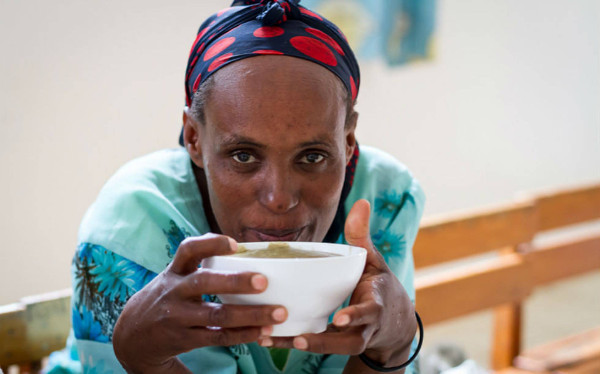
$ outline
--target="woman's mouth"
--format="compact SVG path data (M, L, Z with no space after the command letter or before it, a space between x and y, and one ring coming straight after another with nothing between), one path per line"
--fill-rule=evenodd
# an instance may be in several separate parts
M297 241L304 228L305 227L293 229L285 229L281 230L275 229L264 229L260 228L252 229L247 229L246 233L245 238L248 242L259 241Z

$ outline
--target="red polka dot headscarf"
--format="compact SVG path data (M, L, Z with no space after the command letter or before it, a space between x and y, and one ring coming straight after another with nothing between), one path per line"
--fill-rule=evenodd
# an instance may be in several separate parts
M342 80L353 100L355 100L358 92L360 73L356 59L343 34L335 25L316 13L298 5L299 0L254 0L240 1L233 1L232 7L224 9L207 19L200 27L190 53L186 74L186 105L190 105L194 94L198 88L206 79L220 68L235 61L259 55L281 55L292 56L312 61L326 68L335 74Z

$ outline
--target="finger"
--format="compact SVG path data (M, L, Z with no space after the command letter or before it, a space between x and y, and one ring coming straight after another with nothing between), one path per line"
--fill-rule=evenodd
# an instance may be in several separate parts
M261 335L261 327L229 328L218 328L193 328L188 330L187 338L187 342L186 342L190 349L206 346L229 346L254 342L258 340Z
M338 332L316 334L305 334L294 338L293 343L293 347L297 349L323 354L357 355L361 353L365 350L368 339L365 335L371 335L366 327L352 328L354 329Z
M357 326L377 323L382 312L382 306L374 301L363 303L349 306L338 311L333 318L333 324L338 327Z
M200 306L196 305L192 305L180 313L180 318L186 326L208 326L226 328L232 328L256 326L269 326L284 322L287 318L287 311L283 306L271 305L239 305L212 303L204 303Z
M183 297L187 298L194 297L200 297L204 294L250 294L259 293L263 291L267 288L268 282L267 278L262 274L249 272L230 272L205 269L197 269L197 271L188 275L175 287L174 291Z
M205 258L217 255L225 255L234 253L237 248L237 243L233 239L226 236L208 233L199 237L193 237L187 238L179 245L173 261L170 266L170 270L178 274L185 275L196 271L202 260Z
M257 341L260 345L265 347L282 348L294 348L293 343L295 337L273 337L270 336L266 337L262 337Z
M273 337L270 336L259 339L259 344L266 347L285 348L294 348L293 343L295 337ZM336 332L340 332L340 329L332 324L328 324L325 333Z
M361 247L367 249L367 258L365 262L378 266L386 263L380 253L376 250L371 240L369 224L370 212L370 205L368 201L364 199L362 199L355 202L348 215L345 222L344 234L347 242L351 245Z

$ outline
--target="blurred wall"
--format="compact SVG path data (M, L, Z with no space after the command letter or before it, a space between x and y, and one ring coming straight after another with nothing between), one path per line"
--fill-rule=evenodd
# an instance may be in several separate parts
M85 2L72 0L40 1L0 0L0 186L0 232L4 240L0 254L0 304L12 302L23 296L68 287L70 259L75 248L78 223L106 179L127 160L160 148L176 146L183 101L183 77L188 51L200 21L229 2L225 0L167 2L155 0ZM600 180L600 2L593 0L448 0L439 2L437 56L433 62L390 70L378 63L363 64L358 141L382 147L406 163L420 179L429 197L426 215L509 200L518 192Z

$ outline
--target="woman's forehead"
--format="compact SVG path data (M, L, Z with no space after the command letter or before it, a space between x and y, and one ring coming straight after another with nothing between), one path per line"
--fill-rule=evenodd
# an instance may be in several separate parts
M345 88L331 72L315 64L291 57L269 56L246 59L235 63L215 74L212 88L205 107L205 121L213 138L222 143L249 142L265 144L276 142L285 142L296 144L315 142L331 142L337 136L338 129L343 132L346 113Z
M256 56L231 63L215 73L213 84L214 89L222 91L234 90L238 94L242 92L247 95L254 96L266 88L273 93L287 93L292 94L302 87L308 87L317 94L322 93L337 96L342 100L348 95L340 79L327 69L310 61L295 57L285 56Z
M261 146L287 145L300 146L323 144L328 146L344 133L345 111L331 107L316 111L310 112L306 110L306 106L299 105L293 108L282 108L279 102L273 101L255 105L244 105L236 108L232 108L228 111L220 110L207 112L205 124L205 135L216 143Z
M314 63L293 57L281 56L259 56L235 62L223 68L212 77L209 92L204 103L204 140L219 148L237 145L245 145L260 148L291 150L313 145L333 146L343 138L347 108L346 102L347 95L345 87L334 74Z

